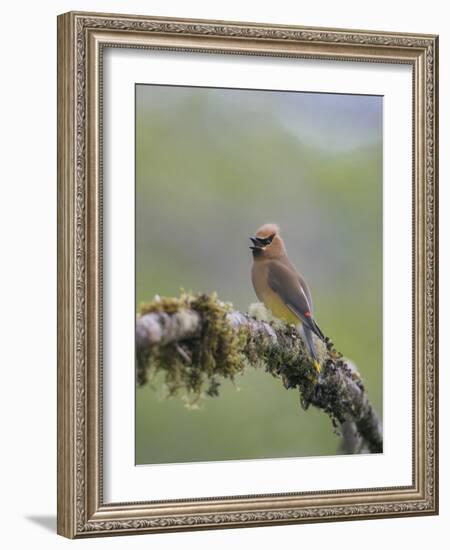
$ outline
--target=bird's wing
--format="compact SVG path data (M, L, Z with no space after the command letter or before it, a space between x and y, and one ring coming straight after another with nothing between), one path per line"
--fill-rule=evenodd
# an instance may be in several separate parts
M309 328L321 339L325 339L324 335L312 317L312 307L309 290L307 292L300 283L297 273L288 267L277 261L270 261L268 271L268 283L271 289L276 292L291 311Z
M313 303L312 298L309 287L308 286L306 282L300 274L296 273L299 281L300 285L305 293L310 307L311 314L313 314Z

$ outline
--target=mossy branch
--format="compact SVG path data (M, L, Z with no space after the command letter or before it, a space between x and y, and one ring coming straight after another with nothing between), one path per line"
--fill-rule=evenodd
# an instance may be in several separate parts
M320 375L315 371L302 339L294 326L278 322L258 319L253 316L234 311L231 305L223 303L216 296L183 294L178 298L157 298L152 302L142 306L136 324L136 359L138 384L145 384L152 373L164 372L165 382L171 395L183 391L196 400L203 394L218 396L221 378L232 379L248 366L259 367L281 379L286 389L294 388L299 391L301 405L305 409L312 405L324 410L330 417L335 428L341 427L343 439L343 449L347 452L382 452L382 433L380 421L368 398L358 370L337 351L330 340L325 342L315 341L320 355L321 370Z

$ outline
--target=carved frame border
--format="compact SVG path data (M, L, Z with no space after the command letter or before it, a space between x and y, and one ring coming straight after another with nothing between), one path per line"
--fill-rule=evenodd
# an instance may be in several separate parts
M217 528L433 514L438 513L438 371L438 256L438 180L437 165L438 143L438 36L244 23L69 12L58 18L58 533L71 538L98 535ZM240 54L300 57L412 64L413 70L414 120L413 219L414 323L413 361L414 365L413 486L309 493L296 493L156 502L104 504L102 497L102 335L102 192L101 121L102 49L106 46Z

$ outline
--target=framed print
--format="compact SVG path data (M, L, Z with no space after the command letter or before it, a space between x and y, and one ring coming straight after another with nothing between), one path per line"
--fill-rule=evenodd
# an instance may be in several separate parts
M437 36L72 12L58 17L58 533L71 538L110 535L434 514L438 513L437 201L438 40Z

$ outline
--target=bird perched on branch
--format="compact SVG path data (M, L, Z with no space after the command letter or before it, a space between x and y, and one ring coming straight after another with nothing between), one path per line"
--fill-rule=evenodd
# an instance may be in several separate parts
M313 317L313 308L310 290L306 282L289 260L284 243L280 235L280 228L275 224L265 224L259 228L254 237L250 237L253 244L250 248L253 254L252 280L256 295L272 313L275 317L296 325L302 329L305 343L316 370L320 373L320 367L313 334L323 341L326 341L324 336Z

